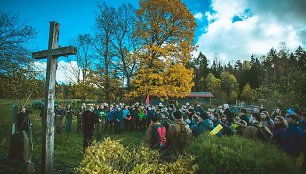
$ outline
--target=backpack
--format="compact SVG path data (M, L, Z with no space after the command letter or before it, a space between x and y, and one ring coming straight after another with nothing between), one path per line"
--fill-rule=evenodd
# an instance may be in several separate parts
M191 135L188 135L187 129L186 129L184 124L180 124L180 131L176 133L175 138L175 142L177 147L182 148L186 147L189 143L190 138L189 136Z
M260 126L259 125L255 126L257 129L257 136L258 138L266 143L270 143L272 144L273 142L272 135L271 133L267 131L265 126Z
M151 148L164 149L166 145L166 129L163 125L157 124L159 125L155 125L152 127L153 131L153 140L151 145L153 147Z

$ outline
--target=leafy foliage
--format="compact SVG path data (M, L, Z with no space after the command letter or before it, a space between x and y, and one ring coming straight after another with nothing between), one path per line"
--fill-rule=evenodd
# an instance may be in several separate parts
M36 79L34 74L32 72L25 69L19 69L7 75L3 74L0 74L0 94L1 98L13 99L17 100L21 100L27 98L30 94L32 98L39 98L43 96L44 87L43 83L39 80Z
M282 152L273 145L264 144L264 143L243 138L238 136L224 137L220 138L214 137L204 134L197 139L187 148L187 152L191 154L196 156L197 162L199 165L199 169L200 173L208 173L206 174L214 173L248 173L252 174L259 173L276 173L274 174L283 173L302 173L295 164L293 160L284 153Z
M242 92L241 93L241 99L247 102L250 102L252 100L253 94L253 90L252 90L250 85L249 84L248 82L243 88Z
M232 102L236 100L238 96L238 82L235 76L229 72L227 71L225 71L221 73L221 88L226 94L228 101Z
M140 41L142 45L135 53L135 57L141 65L136 72L136 77L132 80L133 90L130 94L132 96L143 96L150 95L167 98L167 97L180 97L189 93L192 86L192 71L185 68L185 66L191 57L191 51L194 49L193 44L193 38L195 26L194 18L183 3L179 0L172 1L154 0L142 0L140 3L140 9L136 12L138 17L138 21L136 26L135 35ZM173 77L168 78L167 74L171 75L169 73L174 70L177 74L174 79L183 78L177 82L173 89L166 83L173 80ZM177 93L176 91L179 91L183 93ZM186 71L187 75L183 75ZM176 69L178 67L181 69Z
M194 157L190 156L182 157L178 158L175 162L171 163L165 162L160 162L159 156L159 152L155 150L152 150L146 147L142 146L138 148L127 148L122 145L119 140L111 140L110 138L106 138L102 143L96 143L91 146L87 148L85 153L84 158L81 162L79 167L76 169L78 173L103 173L132 174L140 174L151 173L155 174L170 173L196 173L197 168L194 162Z

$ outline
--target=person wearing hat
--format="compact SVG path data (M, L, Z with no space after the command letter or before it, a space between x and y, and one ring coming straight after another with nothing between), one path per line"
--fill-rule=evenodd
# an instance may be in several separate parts
M93 138L94 129L94 125L99 122L101 122L101 121L98 117L93 111L94 111L93 104L87 104L87 110L83 112L82 116L83 120L83 131L84 135L83 146L83 152L85 151L88 146L90 146L91 143Z
M288 127L284 133L279 137L280 139L280 148L282 149L290 156L297 158L302 150L303 143L304 139L304 133L305 135L303 128L296 123L299 121L299 118L297 114L291 114L287 116Z
M185 124L183 120L182 113L178 110L173 112L174 122L169 128L169 129L167 132L167 138L166 138L168 142L167 145L170 151L171 151L176 155L181 154L184 150L184 149L189 143L192 137L192 132L188 125Z

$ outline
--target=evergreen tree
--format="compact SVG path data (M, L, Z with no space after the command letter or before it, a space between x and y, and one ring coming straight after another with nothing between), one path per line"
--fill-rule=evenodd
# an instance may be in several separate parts
M190 65L192 65L194 70L194 75L195 73L194 80L195 86L193 87L193 91L203 91L207 90L207 85L205 85L205 82L204 82L208 74L209 74L208 61L206 56L200 52L197 58L194 59Z

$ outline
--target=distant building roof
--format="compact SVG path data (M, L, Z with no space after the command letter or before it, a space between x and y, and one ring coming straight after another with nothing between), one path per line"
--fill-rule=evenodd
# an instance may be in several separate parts
M211 92L192 92L189 94L190 95L186 97L195 97L206 98L210 98L214 97Z

